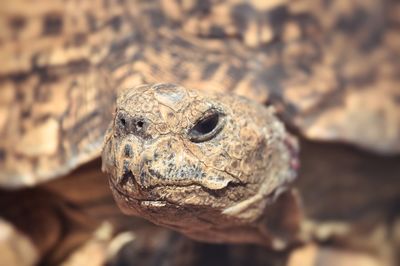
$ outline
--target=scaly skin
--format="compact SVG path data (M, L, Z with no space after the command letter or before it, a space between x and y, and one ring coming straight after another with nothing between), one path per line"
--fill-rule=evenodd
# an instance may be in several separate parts
M178 230L196 239L212 242L256 243L270 245L275 237L264 225L263 216L266 208L284 191L286 186L295 179L297 167L297 143L286 131L282 123L275 117L273 108L267 108L239 96L214 93L207 94L171 84L156 84L137 87L126 91L118 100L115 116L107 134L103 151L103 168L110 176L110 183L118 203L126 213L143 216L155 223Z

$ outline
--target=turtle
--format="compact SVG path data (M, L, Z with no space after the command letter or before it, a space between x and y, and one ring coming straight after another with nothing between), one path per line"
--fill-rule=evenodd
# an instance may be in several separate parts
M325 190L302 196L320 204L315 213L325 209L325 202L316 197L329 191L328 175L355 176L356 184L364 184L363 177L369 174L368 180L381 180L379 172L397 173L395 166L400 147L399 77L400 73L399 3L393 0L375 1L278 0L270 1L242 0L216 1L185 0L119 1L43 1L38 5L18 0L1 5L0 30L0 102L0 186L12 191L18 188L33 187L66 175L78 167L100 156L103 140L115 109L117 97L128 88L147 83L175 83L187 88L202 91L241 95L265 105L273 106L287 128L301 139L300 161L303 166L297 182L312 182L301 173L315 171L324 176ZM366 200L382 196L367 190ZM325 156L325 149L344 158ZM352 200L346 195L340 201L350 205ZM319 166L315 170L311 165L316 159ZM72 182L65 190L77 189Z

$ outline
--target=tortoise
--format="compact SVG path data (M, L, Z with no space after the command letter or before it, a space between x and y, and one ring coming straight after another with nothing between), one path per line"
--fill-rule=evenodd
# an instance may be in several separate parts
M312 202L320 205L312 211L317 215L331 205L326 194L332 186L357 190L364 195L363 200L382 203L381 211L387 214L397 196L395 181L397 156L400 150L399 73L400 38L398 33L400 6L397 1L327 1L309 0L289 1L193 1L88 1L84 3L73 1L45 1L36 6L20 0L1 5L0 58L1 109L0 114L0 185L8 190L34 185L63 176L79 166L99 156L108 125L112 120L117 96L127 89L145 83L177 83L187 88L202 91L241 95L265 105L274 106L279 117L291 131L301 139L300 161L302 165L298 182L313 184L312 178L302 178L309 173L317 181L323 174L325 190L318 188L315 193L301 195L306 205ZM385 184L392 193L374 193L374 188ZM355 181L334 184L329 182L338 176ZM350 205L355 200L345 193L340 201ZM355 220L337 206L337 211L351 220ZM335 215L321 214L321 218L328 220ZM357 147L365 151L353 150L346 145ZM388 173L382 181L381 172ZM312 164L318 161L318 168Z

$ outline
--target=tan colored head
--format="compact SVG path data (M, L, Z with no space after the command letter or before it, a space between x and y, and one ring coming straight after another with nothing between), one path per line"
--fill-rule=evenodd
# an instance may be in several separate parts
M218 242L224 241L235 242L240 233L251 239L246 242L254 242L253 236L247 232L250 224L255 224L260 218L268 202L296 176L297 145L286 132L282 123L274 116L272 108L267 108L239 96L208 93L188 89L172 84L145 85L128 90L118 99L115 115L106 137L102 155L104 171L110 175L110 183L117 202L125 213L143 216L151 221L180 231L192 237L202 240Z

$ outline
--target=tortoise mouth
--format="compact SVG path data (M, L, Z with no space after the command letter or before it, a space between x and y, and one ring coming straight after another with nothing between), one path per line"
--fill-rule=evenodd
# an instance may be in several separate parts
M176 190L177 188L181 188L187 191L189 190L193 192L204 189L201 185L195 184L162 184L154 185L144 188L137 183L135 176L131 171L126 171L122 176L119 182L111 176L109 178L109 183L112 188L113 192L118 194L123 197L140 203L155 203L169 205L180 206L179 202L174 202L164 198L160 196L158 192L168 190ZM134 189L130 191L123 186L128 186Z
M150 197L141 192L141 190L136 190L135 192L137 193L131 193L116 183L113 179L114 178L109 178L109 182L111 187L112 187L113 192L127 199L135 201L139 203L144 202L150 202L167 203L167 201Z

